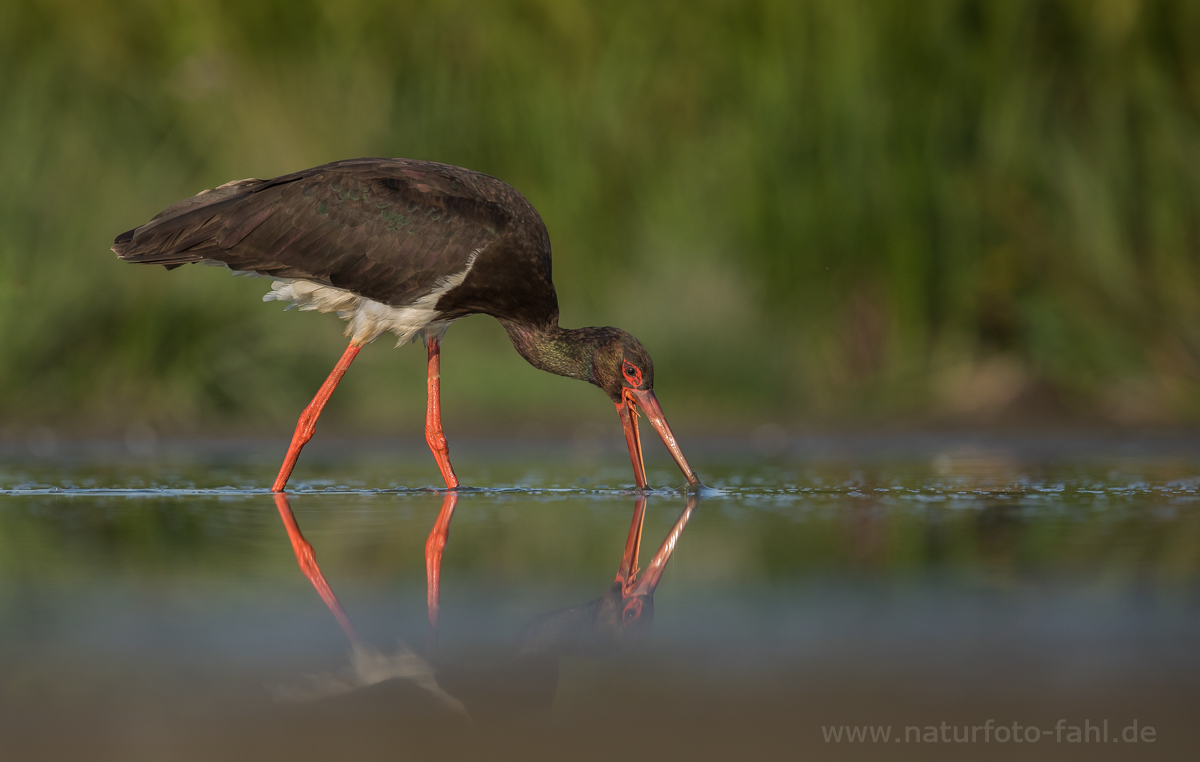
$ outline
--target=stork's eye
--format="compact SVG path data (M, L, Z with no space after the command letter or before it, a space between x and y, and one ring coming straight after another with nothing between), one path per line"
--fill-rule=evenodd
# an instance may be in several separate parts
M623 375L627 383L634 388L639 388L642 383L642 370L627 360L623 364Z
M642 612L642 604L640 599L634 598L627 603L623 611L623 620L626 622L630 622L638 618Z

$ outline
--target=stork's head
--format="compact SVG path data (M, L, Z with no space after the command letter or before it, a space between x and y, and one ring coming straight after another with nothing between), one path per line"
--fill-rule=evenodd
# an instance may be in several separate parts
M667 422L654 393L654 366L647 350L635 337L619 329L611 328L605 340L597 346L593 359L594 383L605 391L615 404L623 426L638 489L646 488L645 471L637 419L639 413L644 414L658 434L687 479L690 490L702 486L694 471L689 466Z

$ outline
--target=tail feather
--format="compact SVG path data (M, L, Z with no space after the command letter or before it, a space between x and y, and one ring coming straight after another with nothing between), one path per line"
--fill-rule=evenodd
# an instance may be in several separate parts
M229 183L181 201L164 210L144 225L122 233L115 240L111 250L122 260L147 264L162 264L171 269L184 264L203 261L222 248L216 238L221 235L226 214L253 192L263 187L264 181L256 179L248 179Z
M124 255L133 239L136 229L132 229L124 232L117 236L112 247L112 251L120 257Z

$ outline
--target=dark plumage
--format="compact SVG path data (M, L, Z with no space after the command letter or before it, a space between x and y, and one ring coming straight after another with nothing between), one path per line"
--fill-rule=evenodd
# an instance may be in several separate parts
M402 308L432 290L438 279L463 269L472 251L480 253L468 279L439 310L448 320L479 312L503 319L544 324L557 318L558 304L552 281L549 237L540 216L520 193L493 177L458 167L431 162L376 158L335 162L269 180L248 179L229 183L170 206L147 223L118 237L113 248L122 260L171 267L213 259L237 271L252 271L269 277L304 279L346 290L390 306Z
M649 416L693 487L700 483L683 458L653 396L653 366L647 351L635 338L617 328L562 329L558 324L558 302L551 275L551 248L545 225L532 205L512 187L488 175L449 165L408 159L366 158L336 162L267 180L249 179L228 183L170 206L146 223L117 237L112 250L124 261L177 267L187 263L218 262L237 272L249 272L283 281L312 283L304 298L316 294L309 308L333 311L351 321L351 346L303 416L274 490L281 491L301 446L311 437L317 416L360 347L388 329L398 333L401 343L421 334L430 352L430 416L426 432L449 487L457 486L441 430L436 376L441 336L451 321L479 312L499 319L519 353L538 369L591 382L604 390L618 407L625 428L639 488L645 486L634 406ZM290 289L279 297L299 300Z

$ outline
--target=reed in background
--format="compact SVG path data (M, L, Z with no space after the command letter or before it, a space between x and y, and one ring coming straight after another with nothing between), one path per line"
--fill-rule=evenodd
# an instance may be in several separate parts
M619 324L644 340L658 362L657 378L678 420L720 431L762 423L1051 419L1194 424L1200 408L1200 4L1164 0L1012 0L676 2L280 2L17 0L0 8L0 437L40 425L109 432L136 422L170 432L263 431L289 427L341 349L339 321L257 303L268 284L194 266L174 273L120 265L106 249L115 235L186 195L246 175L266 177L340 158L368 155L421 157L475 168L511 182L541 210L552 235L564 325ZM445 347L447 426L457 430L610 423L588 389L535 373L511 352L495 322L475 317L452 328ZM423 352L368 350L329 409L338 426L375 433L420 432ZM530 417L546 400L572 406L566 425Z

